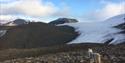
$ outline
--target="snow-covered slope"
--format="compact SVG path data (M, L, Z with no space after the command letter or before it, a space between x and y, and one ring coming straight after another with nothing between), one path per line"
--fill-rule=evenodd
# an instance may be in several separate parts
M3 20L0 19L0 25L6 24L7 23L11 21Z
M16 26L24 24L28 24L28 22L26 20L22 19L16 19L16 20L9 22L3 25L8 26Z
M70 45L72 43L104 43L110 40L111 40L110 44L117 44L123 42L125 42L125 34L119 34L117 33L123 30L119 29L118 29L113 26L116 26L124 22L125 22L124 20L125 16L125 14L121 14L123 15L119 15L106 20L101 22L99 22L85 23L86 22L80 23L82 22L69 24L67 23L68 24L64 24L62 25L67 25L72 26L76 28L76 32L77 30L80 34L76 39L71 42L70 41Z
M24 24L28 24L28 21L27 21L23 19L16 19L12 21L8 21L0 20L1 27L2 26L15 26Z
M6 34L7 30L0 30L0 37L1 37Z

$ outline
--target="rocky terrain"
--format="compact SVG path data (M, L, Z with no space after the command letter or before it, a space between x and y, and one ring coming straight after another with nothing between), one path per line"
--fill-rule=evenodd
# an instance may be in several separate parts
M10 60L4 60L3 62L3 59L0 63L89 63L89 60L87 50L88 48L92 48L94 52L100 53L101 55L101 57L102 63L125 63L125 47L124 47L125 45L111 45L107 46L103 45L98 46L94 45L94 43L93 46L88 46L88 45L92 45L92 44L88 44L86 45L84 44L79 45L81 44L77 45L73 45L63 46L64 47L63 49L59 47L55 49L52 48L53 51L57 51L53 53L50 51L51 52L47 52L47 54L39 54L37 55L33 54L36 56L28 56L20 58L18 55L18 58L14 58ZM70 47L75 48L71 50L71 48L67 49L65 48ZM63 52L59 51L60 48ZM22 57L24 54L23 52ZM39 52L37 51L36 51L37 53ZM11 53L12 55L12 52ZM21 56L21 53L20 54Z

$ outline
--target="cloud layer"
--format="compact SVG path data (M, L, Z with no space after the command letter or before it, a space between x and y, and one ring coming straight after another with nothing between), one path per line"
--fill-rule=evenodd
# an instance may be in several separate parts
M88 18L85 20L92 21L102 21L114 16L121 14L124 14L125 12L125 2L116 3L110 2L103 2L104 7L103 7L100 9L95 10L88 13L85 13L87 14L82 16ZM84 19L83 18L83 20L84 20Z
M103 4L99 4L103 7L101 8L97 8L96 10L92 10L85 13L86 12L82 12L84 13L84 16L83 14L81 18L82 11L80 15L78 14L70 14L74 12L75 13L77 13L77 8L75 8L76 10L76 12L72 11L74 7L71 7L70 9L70 5L67 4L69 3L62 2L58 2L60 6L56 6L56 4L51 2L51 0L47 1L43 0L0 0L0 3L1 7L0 5L0 19L7 19L9 20L14 18L18 18L20 17L28 19L35 18L35 17L39 19L39 18L41 19L45 18L48 19L52 18L55 19L55 17L73 17L77 19L80 19L82 21L102 21L108 18L116 15L125 13L125 2L116 3L115 1L115 3L106 1L105 0L101 0L104 2L100 2ZM1 3L1 2L5 2L3 3ZM73 4L76 5L78 4ZM49 21L51 21L50 19Z
M48 2L44 3L46 2L42 3L44 2L40 0L19 0L12 3L6 4L1 4L1 10L0 14L20 14L34 16L44 16L51 15L57 11L57 8L54 6L55 5L50 2Z
M0 8L0 20L4 20L6 21L11 20L11 21L17 18L22 18L30 20L35 20L35 17L37 21L40 21L41 19L45 19L43 20L42 21L46 20L45 21L45 22L52 21L48 19L51 19L53 17L59 17L68 16L70 11L69 12L69 7L65 5L61 5L61 7L60 9L57 5L56 7L55 4L49 1L46 1L46 2L43 0L13 0L15 1L9 0L4 1L6 0L1 1L3 0L0 1L1 3L2 1ZM48 17L50 18L45 18Z
M117 3L113 3L109 2L108 4L107 2L105 7L100 10L102 11L99 11L99 13L103 18L107 18L117 15L125 13L125 2Z

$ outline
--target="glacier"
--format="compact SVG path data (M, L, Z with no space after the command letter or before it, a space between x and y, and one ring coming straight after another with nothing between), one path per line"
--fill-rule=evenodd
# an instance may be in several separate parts
M104 43L109 40L112 39L114 39L109 43L112 44L117 44L123 42L125 42L125 34L119 34L117 33L123 30L113 27L116 26L122 23L125 23L125 19L124 21L125 17L125 14L123 14L113 17L110 18L106 20L98 22L86 22L72 23L66 23L61 25L61 26L64 25L68 25L74 27L76 30L77 33L78 31L80 35L75 39L67 44L80 43Z

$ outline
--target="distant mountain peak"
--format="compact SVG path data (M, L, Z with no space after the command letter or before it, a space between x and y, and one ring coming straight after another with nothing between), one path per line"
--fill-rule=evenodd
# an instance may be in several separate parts
M26 20L22 19L16 19L13 21L8 22L2 25L5 26L16 26L25 24L29 24L28 23Z
M55 25L67 23L74 23L78 22L78 20L69 18L59 18L53 21L49 22L49 24Z

